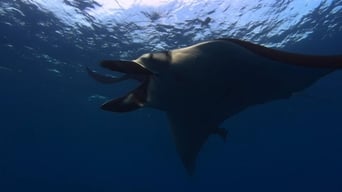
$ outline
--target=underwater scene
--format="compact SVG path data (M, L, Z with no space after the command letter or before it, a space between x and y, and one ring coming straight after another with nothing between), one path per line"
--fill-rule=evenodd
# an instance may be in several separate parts
M253 191L272 192L342 192L342 66L342 0L0 0L0 192L61 192L193 192L212 191L247 192Z

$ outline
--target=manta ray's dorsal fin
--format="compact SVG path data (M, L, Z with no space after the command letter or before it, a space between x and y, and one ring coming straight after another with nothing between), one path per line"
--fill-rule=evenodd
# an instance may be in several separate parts
M283 62L291 64L298 65L306 67L327 68L338 69L342 68L342 55L333 55L329 56L329 55L324 56L316 55L309 55L293 53L278 50L266 47L245 41L237 39L223 38L225 39L217 39L219 40L223 40L232 42L237 44L257 54L262 56L276 61Z

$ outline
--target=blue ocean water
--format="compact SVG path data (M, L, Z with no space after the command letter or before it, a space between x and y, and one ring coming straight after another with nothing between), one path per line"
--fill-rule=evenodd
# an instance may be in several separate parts
M134 85L130 82L106 86L93 81L85 72L86 65L95 68L101 59L132 59L144 53L183 47L205 40L224 37L238 38L288 51L312 54L342 54L342 0L261 0L257 1L229 0L128 1L90 0L79 1L73 0L1 0L0 5L0 89L0 192L29 191L116 191L124 192L139 191L319 191L342 192L342 100L342 72L337 71L323 78L311 87L287 100L281 100L251 108L225 121L222 126L231 130L232 134L226 143L215 137L210 138L198 157L195 176L189 176L183 167L176 151L164 113L150 109L144 109L124 114L115 114L99 110L100 104L127 91Z

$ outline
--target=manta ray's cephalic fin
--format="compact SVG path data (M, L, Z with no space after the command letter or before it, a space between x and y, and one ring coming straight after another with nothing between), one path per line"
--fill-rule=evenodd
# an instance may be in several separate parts
M127 74L121 77L115 77L107 75L103 75L95 71L90 69L87 66L86 70L89 76L93 77L92 78L98 82L105 84L109 84L116 83L129 79L130 79L130 75Z
M143 108L147 98L146 87L148 84L148 80L146 80L138 87L126 95L119 98L113 99L105 103L101 106L101 109L108 111L115 112L127 112L135 110L141 108L142 106Z
M136 74L143 75L153 75L153 73L152 72L141 65L140 64L133 61L117 60L118 61L108 60L104 60L99 64L104 68L106 68L113 71L120 72L127 74L131 74L132 75Z
M112 83L116 83L124 80L131 79L135 79L142 82L137 88L127 94L123 96L109 101L105 103L100 108L107 111L116 112L127 112L135 110L143 107L147 99L147 87L150 79L144 77L144 75L149 75L153 74L152 72L135 62L131 61L124 61L120 60L116 61L109 60L105 60L101 62L101 66L108 69L119 72L126 73L126 74L119 78L110 76L102 75L94 71L87 68L86 69L89 75L98 82L107 84Z

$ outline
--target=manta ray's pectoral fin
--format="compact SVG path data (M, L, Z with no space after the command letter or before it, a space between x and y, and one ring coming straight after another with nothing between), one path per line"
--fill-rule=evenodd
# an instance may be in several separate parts
M229 41L241 46L259 55L276 61L283 62L295 65L314 68L340 69L342 68L342 55L329 55L325 56L319 55L309 55L294 53L287 52L275 49L269 48L259 45L247 41L236 39L224 38L219 40Z
M144 105L147 99L147 95L146 91L147 91L148 80L145 80L141 85L131 92L124 96L119 98L113 99L105 103L101 106L101 109L108 111L115 112L127 112L131 111L144 107Z
M221 137L223 141L227 141L228 132L225 128L221 128L217 127L218 128L215 128L213 133L216 134Z
M201 121L201 118L196 117L195 112L188 111L189 113L182 112L178 113L178 112L174 113L170 112L167 113L173 135L173 138L175 142L177 151L180 157L185 168L190 175L193 175L195 170L196 159L203 145L211 134L218 134L225 142L228 134L228 131L215 125L205 122Z

